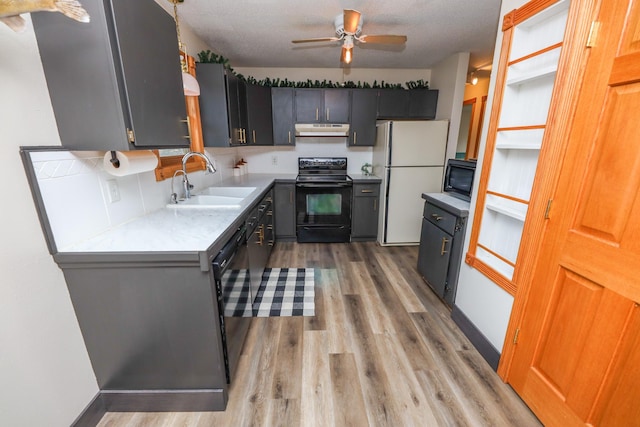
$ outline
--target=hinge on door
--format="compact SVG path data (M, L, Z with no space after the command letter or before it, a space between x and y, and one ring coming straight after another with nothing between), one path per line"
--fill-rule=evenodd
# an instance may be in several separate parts
M586 47L589 48L595 47L599 30L600 28L601 23L597 21L593 21L590 29L588 38L586 43Z
M544 219L549 219L550 217L550 212L553 200L554 199L549 199L547 205L544 216Z
M127 133L128 141L131 143L135 143L135 137L134 133L132 129L127 128Z
M520 328L517 328L514 335L513 342L514 345L517 344L518 336L519 336Z

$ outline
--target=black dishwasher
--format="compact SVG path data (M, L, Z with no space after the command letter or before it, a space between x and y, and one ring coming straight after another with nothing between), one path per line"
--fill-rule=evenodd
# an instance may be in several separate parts
M219 314L227 383L231 383L231 378L237 365L252 315L252 302L250 290L248 253L247 246L247 230L243 224L227 243L212 262Z

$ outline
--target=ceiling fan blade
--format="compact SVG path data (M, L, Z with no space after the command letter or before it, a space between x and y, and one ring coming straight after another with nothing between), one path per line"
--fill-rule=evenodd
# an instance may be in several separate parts
M359 23L361 15L361 13L355 10L345 9L343 17L343 24L345 33L355 34L358 28Z
M403 35L364 35L357 38L358 41L365 43L390 44L404 44L407 40L407 36Z
M342 40L340 38L336 37L326 37L324 38L316 38L306 39L292 40L292 43L299 43L318 42L330 42Z

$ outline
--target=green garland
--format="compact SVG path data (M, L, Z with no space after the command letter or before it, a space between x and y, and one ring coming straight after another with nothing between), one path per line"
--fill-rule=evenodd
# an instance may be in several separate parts
M269 78L258 80L251 76L246 78L241 74L236 73L230 65L229 60L221 55L219 55L208 50L198 53L198 58L200 63L216 63L221 64L240 79L250 84L271 87L315 88L360 88L367 89L371 88L376 89L404 89L401 83L388 83L383 80L379 84L376 80L372 83L357 81L359 82L347 81L343 83L329 80L318 80L312 81L310 78L305 81L293 81L277 78L273 79ZM409 81L405 83L408 89L429 89L428 82L421 79L416 81Z

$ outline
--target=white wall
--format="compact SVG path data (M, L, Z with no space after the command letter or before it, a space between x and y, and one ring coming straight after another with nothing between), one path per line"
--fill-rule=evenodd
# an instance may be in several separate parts
M468 266L463 259L460 273L455 304L484 335L500 353L502 349L513 303L513 297L490 280L476 270ZM490 81L488 96L479 150L477 170L481 170L487 135L487 131L493 100L493 95L495 88L495 71L499 62L500 48L502 41L501 25L499 25L497 35L493 61L493 70ZM468 221L468 226L465 238L464 254L468 250L479 181L479 173L474 184L471 202L472 209ZM523 5L526 0L503 0L500 16Z
M468 68L469 56L469 52L464 52L455 54L432 67L431 76L430 88L439 90L436 120L447 119L450 121L446 158L455 158L455 155L459 132L466 78L466 74Z
M60 144L33 31L29 20L27 31L17 34L0 22L0 122L0 157L4 165L0 169L0 179L7 184L0 212L0 267L2 274L0 291L0 426L65 426L71 423L98 392L98 387L74 313L62 274L48 253L19 154L19 147L23 145L56 145Z

